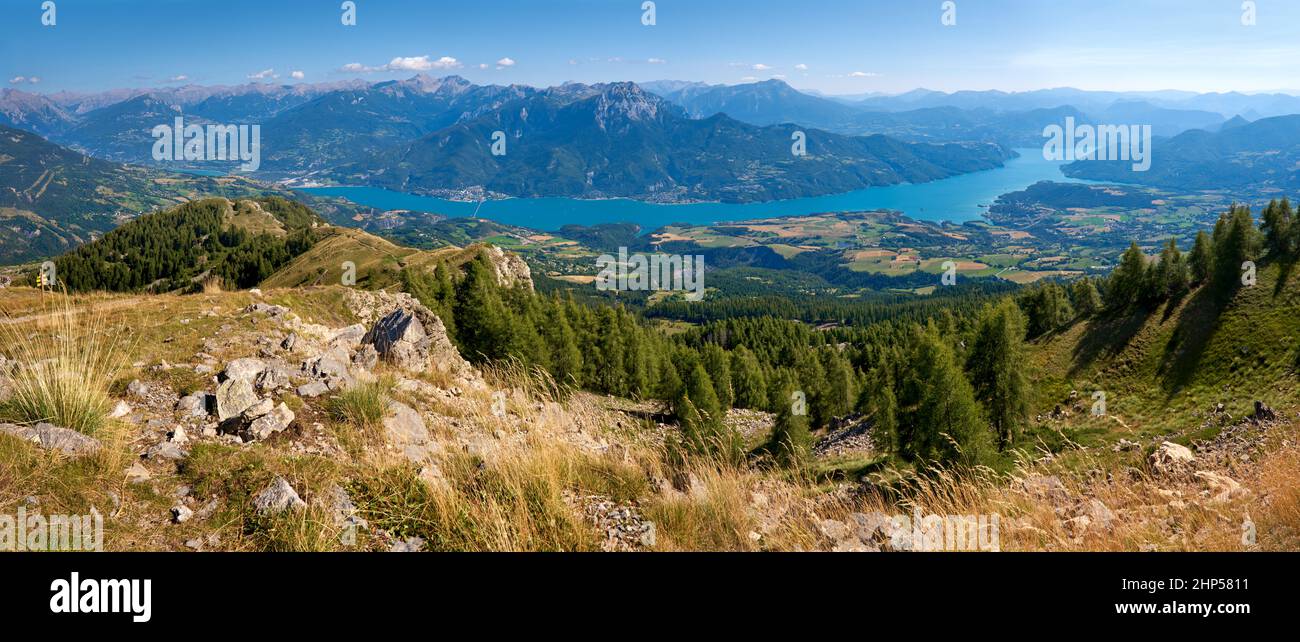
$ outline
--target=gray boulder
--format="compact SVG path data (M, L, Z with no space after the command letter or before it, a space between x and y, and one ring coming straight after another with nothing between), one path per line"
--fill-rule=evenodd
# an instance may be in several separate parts
M146 458L152 461L178 461L184 459L187 455L181 446L181 443L176 441L163 441L151 447L146 454Z
M244 411L258 402L258 398L253 388L253 383L247 379L229 379L218 386L216 393L216 401L218 420L223 421L240 416Z
M403 370L411 372L422 372L427 368L432 342L423 325L412 312L404 309L398 309L377 321L361 342L366 345L372 345L381 358Z
M236 380L241 379L251 381L255 381L258 376L267 368L267 364L263 360L249 357L237 359L232 361L227 364L223 373L224 377L229 380Z
M265 516L277 515L288 511L306 509L306 504L288 482L282 477L277 477L272 484L258 494L254 499L254 505L258 514Z
M390 401L387 410L386 417L383 422L385 439L392 448L402 453L408 460L421 464L441 448L433 440L420 414L409 406L397 401Z
M297 393L300 397L309 398L315 398L328 392L329 388L324 382L318 381L314 381L297 387Z
M303 365L304 371L313 378L320 380L331 390L335 391L347 389L354 385L355 381L346 362L329 353L307 360Z
M76 456L93 454L99 451L101 444L99 440L76 431L46 423L39 423L34 426L21 426L10 424L0 424L0 433L9 434L34 443L47 450L57 450L65 454Z
M176 405L176 411L183 417L203 417L207 415L210 402L211 395L205 392L197 392L181 398Z
M367 371L371 371L378 365L379 359L379 355L374 346L370 344L363 344L357 351L352 360L352 365L356 368Z
M283 431L290 426L295 418L295 414L282 402L275 409L251 422L241 435L245 441L265 439L276 433Z

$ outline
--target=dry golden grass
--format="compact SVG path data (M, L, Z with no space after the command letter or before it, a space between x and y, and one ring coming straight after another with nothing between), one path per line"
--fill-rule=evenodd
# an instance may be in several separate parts
M10 374L12 396L0 409L0 417L21 423L33 423L45 421L95 437L108 423L113 404L108 388L126 367L126 356L130 349L129 331L121 326L110 325L91 303L81 310L67 295L50 294L43 301L43 313L22 322L0 323L0 337L5 341L7 356L18 363Z

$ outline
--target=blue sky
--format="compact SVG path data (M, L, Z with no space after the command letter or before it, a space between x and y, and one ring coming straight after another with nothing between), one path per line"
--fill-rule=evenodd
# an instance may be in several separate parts
M408 77L420 70L438 75L456 73L478 83L520 83L542 86L574 81L681 79L730 84L779 77L798 88L836 94L906 91L913 88L1022 90L1066 86L1097 90L1300 91L1300 1L1256 0L1256 26L1242 26L1242 0L956 0L957 25L941 25L941 0L656 0L656 25L642 26L642 0L357 0L357 26L342 26L339 0L55 0L57 25L41 26L41 0L0 0L0 84L29 91L86 91L160 85L318 82L358 77L374 80Z

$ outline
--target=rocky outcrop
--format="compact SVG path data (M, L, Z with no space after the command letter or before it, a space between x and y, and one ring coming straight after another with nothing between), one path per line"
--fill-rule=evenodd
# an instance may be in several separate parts
M360 339L361 349L368 345L373 347L381 359L407 372L418 373L433 370L464 380L468 383L481 381L480 375L459 353L447 334L446 327L438 316L408 294L401 293L350 291L346 299L348 306L355 315L369 324L371 328Z
M362 339L363 344L374 348L379 357L400 369L409 372L422 372L428 367L432 341L426 332L422 323L411 310L398 308L379 320Z
M530 291L534 289L530 268L522 258L515 254L504 251L502 248L494 246L486 249L486 253L495 270L497 280L499 284L505 287L524 287Z

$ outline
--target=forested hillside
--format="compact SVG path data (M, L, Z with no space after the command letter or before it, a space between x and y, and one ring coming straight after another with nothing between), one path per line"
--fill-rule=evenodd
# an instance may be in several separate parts
M223 199L205 199L184 204L169 210L145 215L55 260L60 280L69 291L107 290L116 292L194 290L209 283L238 288L253 287L314 244L319 234L317 227L323 223L311 210L296 202L274 197L233 202Z

